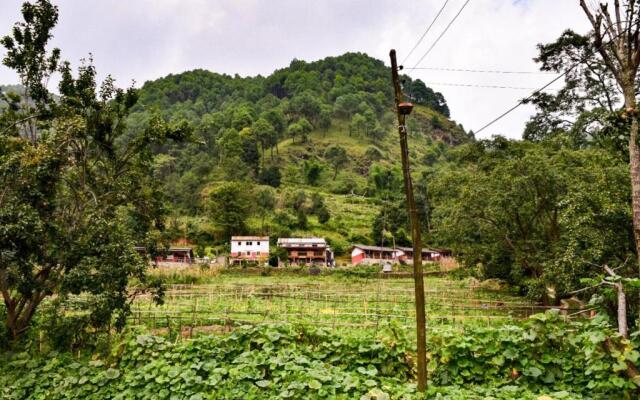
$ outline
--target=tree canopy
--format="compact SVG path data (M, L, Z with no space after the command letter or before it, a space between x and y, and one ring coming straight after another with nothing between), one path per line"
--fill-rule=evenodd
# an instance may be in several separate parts
M69 62L59 62L60 50L49 50L47 45L58 16L56 7L43 0L33 4L25 3L22 10L24 22L16 25L11 36L5 36L1 41L8 52L2 63L19 73L24 94L4 97L11 111L2 114L0 121L0 266L0 289L6 309L5 327L10 338L16 341L28 330L31 320L44 299L55 295L55 301L62 302L71 296L83 295L86 299L85 323L95 328L110 326L114 315L117 327L123 325L130 302L127 284L133 276L143 284L148 283L145 276L146 262L133 250L136 244L148 244L152 252L164 223L159 185L151 178L152 158L151 145L164 143L168 139L184 140L191 132L185 123L168 123L160 117L153 117L145 127L123 141L126 131L126 119L138 98L138 93L134 88L118 89L110 76L98 86L92 60L85 61L74 75ZM55 102L46 87L47 78L56 71L60 73L59 98Z

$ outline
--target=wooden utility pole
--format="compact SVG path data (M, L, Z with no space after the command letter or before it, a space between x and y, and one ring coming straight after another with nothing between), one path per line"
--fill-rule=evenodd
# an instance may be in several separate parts
M405 192L410 221L413 247L413 265L417 332L417 361L418 391L425 391L427 383L426 362L426 327L424 286L422 260L422 250L420 230L416 204L413 192L412 181L410 173L407 128L405 122L406 116L411 110L411 106L403 102L403 95L399 80L396 53L392 48L390 52L392 77L395 93L395 101L398 119L402 166Z

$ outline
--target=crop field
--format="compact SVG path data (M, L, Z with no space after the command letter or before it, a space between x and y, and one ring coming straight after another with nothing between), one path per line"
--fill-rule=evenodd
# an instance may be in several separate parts
M411 279L365 279L341 281L332 276L304 277L262 277L220 276L210 284L180 285L167 286L164 305L154 305L150 297L140 297L134 304L131 319L134 324L144 325L152 329L188 329L190 334L202 327L271 323L291 323L338 328L375 329L386 323L405 328L413 328L415 319L413 283ZM483 289L465 281L455 281L429 277L426 281L427 315L429 326L475 324L494 325L525 318L546 308L501 291Z

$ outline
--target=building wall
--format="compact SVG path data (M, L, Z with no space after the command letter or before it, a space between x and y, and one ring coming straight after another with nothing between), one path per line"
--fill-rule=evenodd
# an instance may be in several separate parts
M262 257L260 258L268 257L269 253L269 241L267 240L255 241L257 240L243 240L235 241L235 240L231 242L231 256L241 258L249 258Z
M318 258L325 259L325 249L318 250L320 249L305 249L303 250L289 250L287 255L291 258Z
M352 251L351 257L352 261L352 265L357 265L362 262L365 258L365 252L358 248L354 248Z

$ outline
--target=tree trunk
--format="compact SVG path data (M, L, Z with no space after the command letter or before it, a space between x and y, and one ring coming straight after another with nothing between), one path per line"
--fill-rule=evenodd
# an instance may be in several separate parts
M635 243L638 271L640 276L640 147L638 144L638 134L639 128L637 106L633 85L629 85L630 89L625 90L625 111L627 114L627 118L631 118L629 142L629 157L631 181L632 201L632 214L633 228Z
M46 295L37 291L28 298L24 297L19 300L11 299L8 303L5 298L5 304L7 311L6 325L8 329L11 341L16 342L20 340L20 339L28 329L37 308Z
M623 285L621 281L616 281L618 282L612 283L616 291L617 295L617 311L618 327L618 331L623 338L628 338L628 327L626 311L627 311L626 302L626 298ZM607 274L612 277L619 277L610 267L605 265L604 268Z
M625 108L628 118L631 118L629 145L629 150L632 198L633 227L637 257L640 256L640 148L638 144L638 134L639 126L637 118L636 103L635 95L633 91L633 87L629 90L625 90ZM638 263L640 267L640 258L639 258Z
M617 315L618 317L618 330L621 336L628 338L628 327L626 311L626 298L623 286L621 282L617 282L616 285L618 305Z

